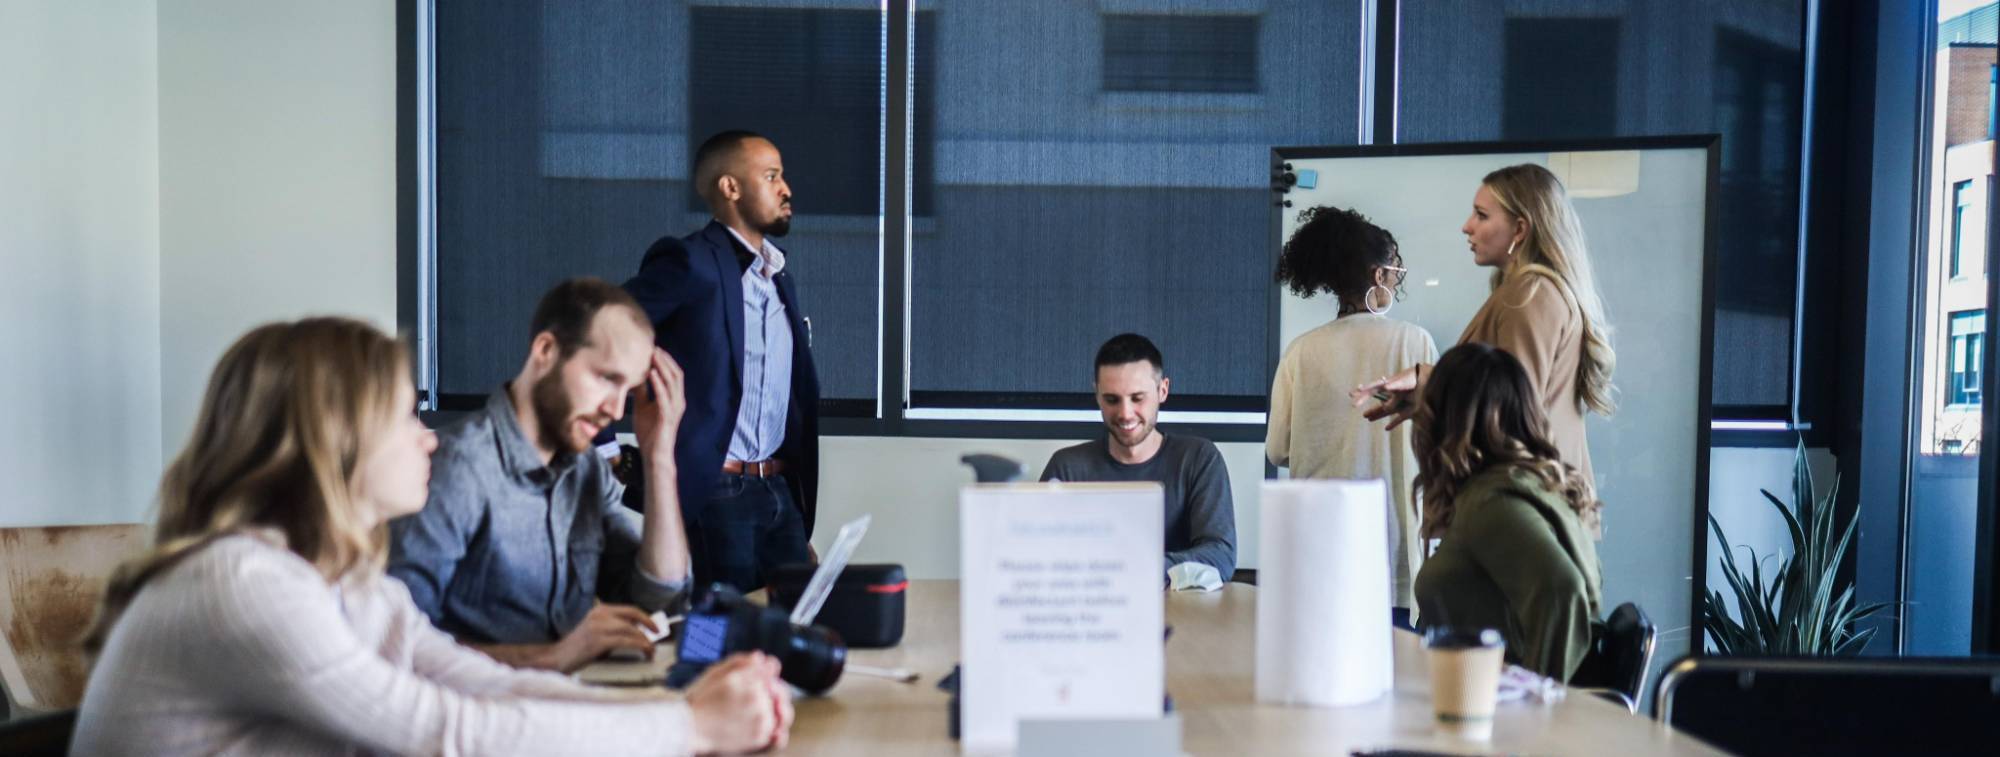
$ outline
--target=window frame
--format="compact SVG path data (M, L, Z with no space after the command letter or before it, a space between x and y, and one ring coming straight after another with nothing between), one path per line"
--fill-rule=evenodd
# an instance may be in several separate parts
M1952 213L1951 228L1949 233L1948 278L1952 280L1961 280L1965 278L1963 263L1964 241L1963 224L1966 211L1973 206L1967 201L1973 181L1969 179L1952 184Z
M1950 311L1944 320L1949 345L1945 363L1945 411L1974 411L1981 409L1983 398L1983 365L1986 351L1985 338L1985 308ZM1959 323L1977 321L1981 330L1955 334ZM1970 402L1958 401L1961 395L1969 391L1973 398ZM1962 376L1971 376L1972 388L1968 389ZM1970 370L1959 370L1963 366Z

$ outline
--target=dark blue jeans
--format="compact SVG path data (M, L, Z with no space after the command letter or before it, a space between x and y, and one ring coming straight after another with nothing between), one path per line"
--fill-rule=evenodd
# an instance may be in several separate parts
M811 562L802 517L783 476L759 477L723 473L694 521L688 524L688 539L697 591L704 591L711 583L724 583L746 593L763 587L772 570L781 565Z

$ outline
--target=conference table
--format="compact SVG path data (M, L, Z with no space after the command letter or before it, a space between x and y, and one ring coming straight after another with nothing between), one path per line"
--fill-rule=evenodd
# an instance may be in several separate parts
M1575 692L1553 705L1524 700L1500 703L1490 743L1467 743L1433 733L1426 653L1415 633L1394 633L1395 690L1375 702L1347 707L1307 707L1257 703L1253 683L1257 589L1233 582L1215 593L1169 592L1164 613L1174 632L1166 647L1166 688L1181 718L1183 751L1195 755L1338 755L1389 748L1469 754L1539 754L1706 755L1722 753L1701 742L1597 697ZM825 695L798 699L789 753L817 755L939 755L959 751L948 730L948 695L935 685L959 660L959 585L951 580L917 580L909 584L905 636L897 648L850 650L849 663L904 668L922 675L914 684L847 674ZM598 662L578 673L585 681L610 685L645 685L659 682L671 660L671 646L663 644L653 662Z

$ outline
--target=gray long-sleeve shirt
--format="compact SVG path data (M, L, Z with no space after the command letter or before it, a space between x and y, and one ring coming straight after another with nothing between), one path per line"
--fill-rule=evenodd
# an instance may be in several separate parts
M1162 433L1162 446L1152 458L1139 464L1124 464L1111 456L1107 437L1058 450L1050 459L1040 479L1073 482L1100 481L1139 482L1159 482L1164 490L1165 520L1164 571L1181 562L1196 562L1215 567L1225 582L1232 578L1236 565L1233 501L1225 463L1215 445L1204 438Z
M639 567L642 527L641 516L619 504L625 487L612 476L608 463L593 452L559 455L547 466L520 429L505 387L491 395L485 408L439 431L427 504L421 512L391 521L389 574L407 585L413 602L440 628L469 643L548 643L561 638L581 622L598 599L634 604L648 611L672 608L686 597L687 580L664 582L649 576Z

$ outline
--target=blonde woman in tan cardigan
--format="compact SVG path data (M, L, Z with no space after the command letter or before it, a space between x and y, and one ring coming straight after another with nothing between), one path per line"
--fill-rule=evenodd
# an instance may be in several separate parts
M1560 452L1561 461L1577 469L1586 481L1594 481L1584 421L1586 411L1609 416L1615 408L1611 378L1615 364L1610 328L1595 282L1580 222L1561 182L1540 164L1520 164L1488 173L1474 197L1473 211L1462 228L1475 264L1495 269L1491 294L1459 338L1459 343L1485 343L1507 351L1523 363L1548 421L1551 440ZM1362 385L1349 393L1357 407L1376 397L1382 402L1368 411L1370 419L1391 418L1392 429L1409 419L1430 373L1429 366L1423 365Z
M1415 324L1387 317L1400 292L1405 273L1395 237L1353 210L1317 206L1301 212L1301 225L1284 246L1275 278L1303 299L1322 293L1336 299L1337 317L1297 337L1286 349L1272 382L1266 456L1272 464L1289 468L1293 478L1385 480L1389 493L1389 554L1391 558L1392 616L1399 625L1408 626L1415 603L1413 587L1421 552L1418 536L1419 515L1412 489L1418 470L1408 426L1378 434L1365 416L1340 400L1345 390L1357 383L1437 360L1438 351L1431 334Z

